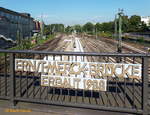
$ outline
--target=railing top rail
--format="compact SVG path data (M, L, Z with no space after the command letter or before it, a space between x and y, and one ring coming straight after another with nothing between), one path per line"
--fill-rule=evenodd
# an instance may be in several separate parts
M131 53L115 53L117 52L111 53L106 53L92 52L66 52L52 51L40 51L26 50L8 50L0 49L0 53L23 53L28 54L26 53L31 54L39 54L54 55L70 55L85 56L114 56L114 57L118 56L122 57L120 56L125 57L150 57L150 53L133 53L135 54Z

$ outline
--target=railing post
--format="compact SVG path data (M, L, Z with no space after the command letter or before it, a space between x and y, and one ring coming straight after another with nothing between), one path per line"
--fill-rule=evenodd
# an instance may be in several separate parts
M142 103L143 115L148 115L148 107L147 109L148 103L148 63L149 65L148 61L148 57L143 57L142 60Z
M10 99L12 106L15 106L16 104L15 99L14 101L15 95L15 57L14 53L10 53Z

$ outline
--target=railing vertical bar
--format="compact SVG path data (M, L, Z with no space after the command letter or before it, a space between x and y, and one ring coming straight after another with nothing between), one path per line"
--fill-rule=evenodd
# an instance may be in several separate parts
M27 70L26 75L26 80L25 78L26 82L26 98L28 98L28 78L29 72ZM26 54L26 59L28 56L28 54Z
M61 87L60 89L60 94L63 102L63 92ZM60 61L62 61L62 55L60 55ZM61 75L62 77L62 74Z
M1 82L1 78L3 75L1 75L0 78L0 96L1 94L1 87L2 89L1 85L2 83ZM0 65L2 66L3 65L3 61L0 61ZM2 74L3 74L2 68L0 68ZM0 60L2 60L1 57L0 55Z
M55 94L55 88L53 86L52 90L53 88L53 97ZM55 55L53 55L53 61L55 61ZM55 73L52 74L55 75Z
M84 102L85 92L86 91L82 90L82 102ZM85 60L85 56L83 56L83 63ZM85 78L85 75L83 73L83 78Z
M35 73L32 79L33 79L33 98L35 98L35 81L36 83ZM34 53L33 56L33 60L35 56L35 55Z
M116 80L115 85L116 85L115 90L115 94L116 100L118 98L117 93L118 95L118 82L117 81L118 79L116 75L115 80ZM117 102L116 105L117 108L119 105L117 106Z
M109 106L109 99L108 95L109 91L109 79L108 78L110 77L106 76L107 80L107 89L106 94L107 102L106 106ZM105 63L108 63L109 57L105 57Z
M15 99L14 99L16 95L15 93L17 93L15 91L16 87L15 74L15 54L14 53L10 53L10 78L11 76L10 81L10 87L11 85L10 89L11 88L10 92L11 90L10 97L12 98L10 98L12 106L15 106L16 104Z
M41 85L39 84L40 92L39 97L41 100L41 94L42 96L41 92L42 94L42 89ZM41 80L41 74L40 72L39 83L42 81ZM40 59L42 59L42 54L40 54Z
M78 93L76 89L75 92L75 97L77 103L77 93ZM75 61L77 61L77 56L75 56ZM76 76L77 78L77 75Z
M70 100L71 102L70 90L68 87L67 91L68 89L68 100L70 98L69 102ZM68 56L68 61L70 61L70 56ZM68 75L69 77L71 76L69 75Z
M126 107L126 95L127 97L126 93L126 89L127 85L126 82L126 78L124 78L124 107Z
M5 70L4 76L5 78L5 96L7 96L7 54L5 52L5 68L4 66Z
M46 99L48 100L49 88L49 86L46 86L46 93L47 91ZM46 60L48 60L48 55L46 55Z
M142 60L142 103L143 115L147 115L148 113L148 66L149 62L148 61L148 57L143 57Z
M124 78L124 107L126 107L126 89L127 85L126 82L126 78ZM126 63L126 57L124 57L124 63Z
M20 93L20 97L22 97L22 72L24 71L20 71L19 74L19 81ZM20 59L21 58L21 54L19 54Z

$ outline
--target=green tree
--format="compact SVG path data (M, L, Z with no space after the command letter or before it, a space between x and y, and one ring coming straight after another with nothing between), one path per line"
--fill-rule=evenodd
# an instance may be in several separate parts
M45 25L44 28L44 35L48 35L51 34L51 25Z
M81 33L82 32L82 28L81 25L77 24L79 25L74 25L74 29L75 29L77 33Z
M129 26L128 31L131 32L136 32L140 31L141 19L141 17L136 15L134 15L130 17L129 22Z
M95 27L94 26L91 22L86 23L83 27L83 30L88 33L93 34L94 32Z
M150 18L149 20L148 27L148 31L150 31Z
M102 31L102 24L98 23L96 23L95 27L97 31L98 32Z
M64 32L65 27L64 26L63 24L51 24L49 25L45 25L44 30L44 34L46 35L51 34L55 32Z
M105 22L101 24L101 26L100 30L106 32L113 32L114 30L114 22Z
M142 32L148 31L149 29L147 25L142 21L140 27L139 31Z
M67 26L65 29L65 32L70 33L73 31L71 26Z

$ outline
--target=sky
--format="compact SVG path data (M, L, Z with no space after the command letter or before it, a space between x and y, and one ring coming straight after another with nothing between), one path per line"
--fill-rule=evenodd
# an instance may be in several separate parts
M13 10L19 12L25 12L30 13L33 18L37 19L41 19L42 16L42 18L46 24L58 23L62 23L66 25L83 24L87 22L91 22L95 23L100 22L105 22L114 20L115 14L117 13L119 8L123 8L124 10L124 14L129 16L134 15L146 16L150 16L150 0L0 0L0 7L2 7Z

